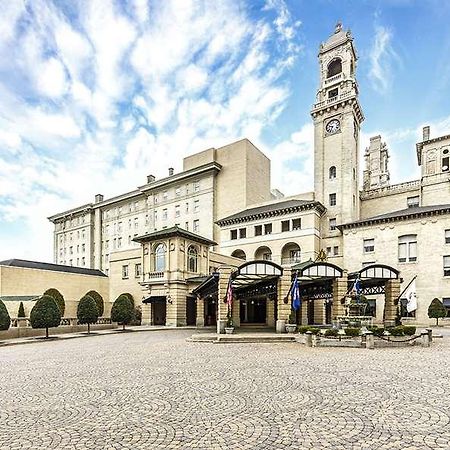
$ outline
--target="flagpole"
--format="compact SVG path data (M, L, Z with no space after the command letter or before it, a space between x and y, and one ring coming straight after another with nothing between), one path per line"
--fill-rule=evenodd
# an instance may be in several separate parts
M397 303L401 298L402 296L410 286L412 283L417 277L417 275L415 275L411 280L404 290L401 293L397 298L396 301Z

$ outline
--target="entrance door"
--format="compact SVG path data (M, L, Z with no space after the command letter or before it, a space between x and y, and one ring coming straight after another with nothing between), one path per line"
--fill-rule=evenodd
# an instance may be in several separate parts
M330 300L326 300L325 303L325 323L327 324L331 324L332 322L332 301Z
M166 323L166 304L165 299L164 301L160 301L152 303L152 311L153 325L165 325Z
M186 298L186 322L188 326L195 326L196 324L196 320L197 306L195 297L189 296L187 297Z
M205 299L205 308L204 306L205 311L205 315L204 320L205 326L215 326L217 321L216 317L217 303L215 299L214 299L208 298L210 299Z
M266 318L267 302L266 298L254 298L256 299L242 300L240 302L240 319L241 323L266 324Z
M314 302L313 300L309 300L307 304L307 311L308 325L313 325L314 323Z

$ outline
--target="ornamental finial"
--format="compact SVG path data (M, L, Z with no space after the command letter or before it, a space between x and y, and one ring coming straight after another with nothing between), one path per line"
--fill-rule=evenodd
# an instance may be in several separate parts
M340 32L341 30L342 32L342 22L340 21L339 20L336 24L335 30L335 34Z

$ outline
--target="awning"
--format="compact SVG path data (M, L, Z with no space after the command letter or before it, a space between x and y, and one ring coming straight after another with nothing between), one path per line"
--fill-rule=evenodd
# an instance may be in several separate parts
M150 296L142 300L142 303L146 304L157 303L166 303L166 296Z
M262 260L255 260L243 264L231 275L233 288L237 289L246 287L273 279L277 278L283 274L283 268L280 266L270 261Z

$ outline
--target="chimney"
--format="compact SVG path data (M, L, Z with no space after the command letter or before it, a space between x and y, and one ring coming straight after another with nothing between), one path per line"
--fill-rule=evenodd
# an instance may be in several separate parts
M173 168L169 168L169 176L173 176L174 172L174 169Z
M95 203L99 203L103 201L104 197L102 194L96 194L95 197Z
M424 126L423 129L423 142L428 141L430 138L430 126Z
M155 181L155 176L153 175L148 175L147 178L147 183L151 183Z

